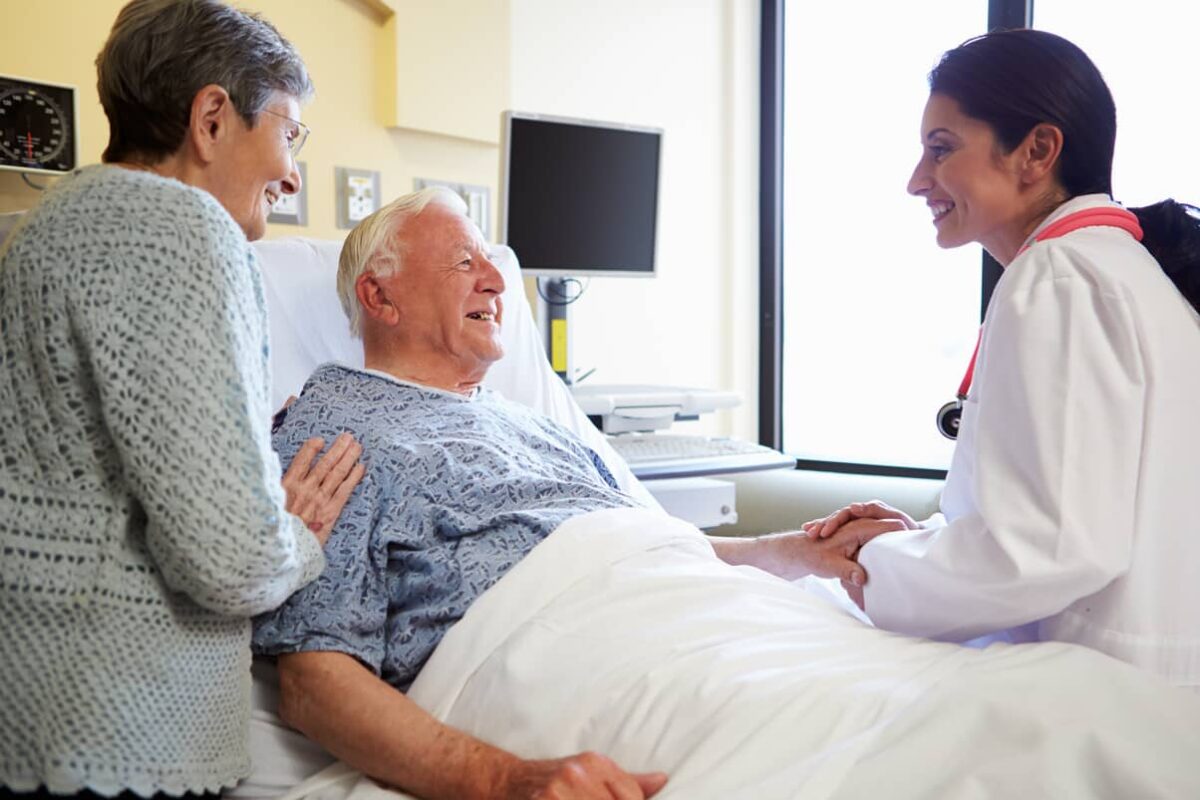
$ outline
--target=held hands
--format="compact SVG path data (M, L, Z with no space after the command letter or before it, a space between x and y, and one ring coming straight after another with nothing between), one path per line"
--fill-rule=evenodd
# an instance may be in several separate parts
M790 532L761 537L757 540L760 547L766 548L765 557L758 565L770 572L790 580L810 575L840 579L844 586L861 589L867 579L866 571L856 561L858 550L874 538L885 533L905 529L905 523L898 519L871 519L863 518L845 523L832 534L820 539L811 532Z
M516 761L508 771L492 796L497 800L641 800L652 797L660 791L667 782L667 775L660 773L631 774L625 772L607 757L591 752L587 752L563 758L550 760Z
M824 538L832 536L841 527L852 520L858 519L893 520L903 524L903 530L915 530L920 526L908 515L879 500L852 503L822 518L806 522L801 526L801 530L816 538Z
M325 444L322 438L308 439L300 449L283 475L282 483L286 494L286 510L301 518L322 544L326 543L333 526L352 492L365 473L365 466L357 461L363 449L348 433L341 433L322 456L316 457Z
M872 520L890 523L897 526L892 530L914 530L919 528L918 524L907 514L881 501L872 501L852 503L823 518L804 523L800 528L813 538L828 540L837 539L843 532ZM842 576L841 585L854 602L865 611L865 602L862 584Z

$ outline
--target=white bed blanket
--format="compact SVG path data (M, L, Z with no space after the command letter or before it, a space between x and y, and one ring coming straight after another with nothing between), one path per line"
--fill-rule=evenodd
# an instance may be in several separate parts
M671 779L659 798L952 798L1015 797L1200 798L1200 699L1100 654L1064 644L1002 645L979 650L903 637L872 629L799 587L751 568L733 568L719 561L697 529L656 512L629 509L591 513L567 522L483 596L445 637L408 695L443 721L523 756L546 758L590 749L607 754L629 771L665 770ZM301 785L289 798L398 797L337 764Z

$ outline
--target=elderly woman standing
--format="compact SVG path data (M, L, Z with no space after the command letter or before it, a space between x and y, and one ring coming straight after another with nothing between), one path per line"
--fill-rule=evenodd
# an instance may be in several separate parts
M0 721L0 792L172 794L218 792L248 773L249 616L274 608L322 570L322 541L361 474L358 445L341 436L314 465L322 441L310 441L301 464L283 477L270 445L265 306L257 263L247 240L262 236L271 203L300 187L294 159L307 131L297 117L312 87L300 57L268 22L213 0L135 0L122 10L97 61L101 100L111 127L103 162L61 180L25 218L0 255Z

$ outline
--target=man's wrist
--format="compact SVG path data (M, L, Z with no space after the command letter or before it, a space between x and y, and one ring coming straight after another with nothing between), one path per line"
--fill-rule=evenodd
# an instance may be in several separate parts
M504 787L508 785L514 772L520 767L521 759L510 753L477 740L473 740L473 751L468 757L461 773L462 780L466 783L461 792L452 793L453 797L468 800L494 800L504 797Z
M769 541L778 535L769 534L751 537L708 537L718 557L732 566L751 566L769 571L773 558L769 555L774 545Z
M760 568L786 580L796 580L811 573L811 564L803 548L811 542L811 537L801 531L769 534L759 537L756 555Z
M795 537L806 535L798 532L782 532L750 537L709 537L718 556L729 564L737 566L751 566L792 581L810 573L810 566L805 558L800 558Z

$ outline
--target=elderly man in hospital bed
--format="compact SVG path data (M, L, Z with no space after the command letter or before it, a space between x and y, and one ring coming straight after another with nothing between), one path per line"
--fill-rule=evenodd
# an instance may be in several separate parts
M365 369L327 363L316 371L275 435L285 463L312 437L351 431L363 445L367 472L331 538L324 575L256 625L255 650L278 658L282 718L355 770L423 797L893 797L1031 793L1035 796L1183 796L1200 794L1200 702L1108 658L1066 645L998 646L983 652L880 633L788 581L811 573L861 582L867 577L850 558L865 541L900 524L866 519L823 542L795 533L741 540L710 538L624 489L597 452L556 423L479 386L499 356L504 279L457 197L427 189L387 206L352 232L342 252L337 287L353 331L363 337ZM385 790L364 777L351 796L367 797ZM321 796L319 781L294 796Z

